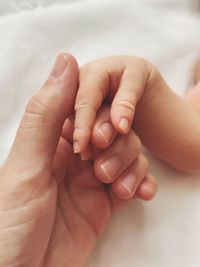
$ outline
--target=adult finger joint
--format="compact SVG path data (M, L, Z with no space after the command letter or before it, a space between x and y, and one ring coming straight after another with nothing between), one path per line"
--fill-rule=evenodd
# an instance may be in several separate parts
M49 117L49 114L52 114L52 112L47 105L42 102L37 96L33 96L29 101L24 114L23 119L23 123L19 126L22 128L36 128L43 125L45 123L46 123Z

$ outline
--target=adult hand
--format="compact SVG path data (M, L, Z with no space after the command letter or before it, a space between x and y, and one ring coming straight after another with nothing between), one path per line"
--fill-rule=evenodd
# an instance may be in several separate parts
M16 138L9 155L6 161L0 169L0 267L10 266L33 267L49 266L48 267L62 266L79 267L84 265L96 243L97 239L103 230L111 214L112 206L112 199L108 194L103 185L94 175L92 162L80 160L78 156L73 154L72 143L72 133L66 126L66 119L73 110L78 84L78 66L75 59L67 54L61 54L57 59L53 69L48 79L36 95L32 97L28 104L17 132Z

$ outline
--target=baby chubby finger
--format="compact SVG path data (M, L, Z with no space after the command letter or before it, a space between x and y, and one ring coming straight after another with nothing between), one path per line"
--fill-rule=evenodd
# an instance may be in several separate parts
M117 135L117 132L113 126L111 121L110 114L110 107L108 106L102 106L97 115L96 121L92 131L92 136L91 140L94 146L98 148L105 148L109 146Z
M120 174L124 172L133 161L137 158L141 151L141 144L139 139L136 134L132 131L131 130L128 134L124 135L119 135L110 146L98 154L94 161L94 170L96 175L98 179L105 183L110 183L114 181Z
M76 153L83 152L87 146L88 143L91 136L92 129L94 125L96 117L96 114L102 103L104 99L106 92L108 89L108 77L105 72L100 69L97 69L92 65L88 64L80 69L79 82L79 87L76 99L75 106L75 128L73 137L74 141L74 152Z
M136 106L142 95L145 87L148 75L147 69L142 59L138 58L131 59L127 58L126 63L126 67L123 71L120 83L117 91L112 103L111 110L111 116L112 122L114 126L119 132L123 133L127 133L130 129L132 125L133 120Z
M146 85L149 74L146 65L142 59L136 57L124 56L116 56L112 57L104 58L90 62L80 68L79 81L79 87L75 105L76 116L75 117L74 146L74 151L78 153L84 151L88 143L91 136L91 132L95 122L96 114L105 99L110 101L112 103L111 110L111 121L116 130L122 133L128 133L131 127L134 115L136 105L140 98Z
M113 182L112 187L113 193L118 197L122 199L128 199L132 198L135 194L137 189L141 182L144 178L148 171L148 167L149 167L148 161L144 155L140 154L134 162Z

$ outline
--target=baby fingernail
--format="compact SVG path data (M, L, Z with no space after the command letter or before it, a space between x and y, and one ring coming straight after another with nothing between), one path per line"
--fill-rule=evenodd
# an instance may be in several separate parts
M74 141L73 146L74 153L79 153L80 151L79 143L76 141Z
M59 55L58 58L57 58L52 70L50 74L50 78L52 78L56 80L57 79L61 78L64 74L67 66L68 58L64 55Z
M120 125L119 123L120 128L123 132L127 133L129 130L130 125L129 124L129 120L127 118L123 117L120 119Z
M100 165L102 170L106 176L107 180L110 181L111 181L118 172L120 170L122 163L119 157L117 156L112 156L109 158Z
M127 175L123 177L121 181L121 185L127 190L129 194L132 194L136 183L136 176L132 174L127 174Z
M114 132L113 125L112 127L111 123L107 122L105 122L98 128L98 132L102 138L103 138L107 145L108 144L109 144L113 136Z

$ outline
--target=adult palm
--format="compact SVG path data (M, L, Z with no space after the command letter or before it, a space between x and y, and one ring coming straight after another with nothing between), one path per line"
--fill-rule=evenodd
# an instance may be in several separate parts
M102 232L111 214L111 203L102 183L97 180L93 171L93 166L92 162L81 161L79 157L74 155L72 147L68 141L61 139L58 146L52 168L45 169L36 175L31 172L29 177L21 173L20 182L16 182L12 188L5 180L9 174L9 170L13 171L6 163L1 170L1 186L5 202L1 198L1 227L0 231L1 241L0 240L1 247L0 251L1 255L1 266L9 266L15 263L15 266L44 266L60 267L64 266L77 267L83 266L96 243L97 239ZM15 173L14 180L20 176ZM9 245L5 251L6 241ZM8 203L7 195L10 198Z
M97 180L93 171L93 166L92 162L81 161L79 157L73 154L72 146L69 142L62 140L58 148L54 167L55 174L55 178L57 182L57 192L55 218L51 233L51 237L46 252L44 266L83 266L96 243L97 239L102 232L111 214L111 204L110 199L102 183Z
M78 73L78 67L74 58L63 53L58 58L49 79L36 95L30 100L18 130L15 141L7 160L0 170L0 266L4 267L11 266L30 267L53 266L68 266L72 267L83 266L110 216L111 210L109 198L103 186L95 177L92 162L82 162L73 152L70 142L61 137L64 120L72 112L77 89Z

